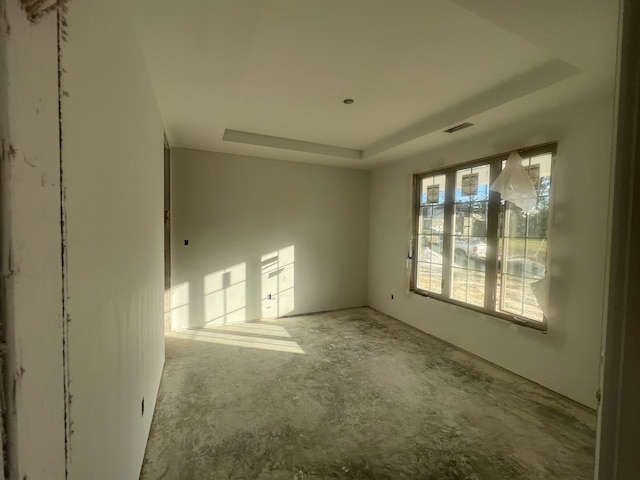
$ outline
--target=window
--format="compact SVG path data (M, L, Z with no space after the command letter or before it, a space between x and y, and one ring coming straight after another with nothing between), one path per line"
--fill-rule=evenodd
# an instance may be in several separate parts
M547 259L547 229L549 222L551 173L556 144L520 150L522 169L517 167L527 189L526 204L518 200L508 201L490 188L507 165L509 153L414 176L415 193L414 256L412 280L412 291L541 329L546 329L546 319L532 288L545 276Z

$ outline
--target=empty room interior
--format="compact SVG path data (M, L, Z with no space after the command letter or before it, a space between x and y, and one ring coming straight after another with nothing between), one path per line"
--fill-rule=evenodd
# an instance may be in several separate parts
M612 480L639 478L632 440L617 433L634 391L620 369L603 373L605 346L626 328L613 312L612 279L627 277L617 266L622 252L615 247L624 172L618 160L624 147L625 81L625 20L638 22L637 4L607 0L535 1L487 0L198 0L64 1L0 0L2 187L3 478L24 480L257 479ZM613 350L621 366L627 360L621 347Z

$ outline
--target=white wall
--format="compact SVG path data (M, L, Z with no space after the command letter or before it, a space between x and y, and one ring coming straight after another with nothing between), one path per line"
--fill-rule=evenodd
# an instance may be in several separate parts
M144 62L123 2L110 0L85 0L71 3L68 15L68 41L62 44L63 89L67 92L62 105L62 159L66 192L68 301L69 327L70 418L73 432L70 445L70 480L125 480L138 478L158 389L164 359L163 320L163 128ZM145 414L141 415L141 400L145 398Z
M369 172L175 148L172 152L172 329L196 326L215 320L219 323L366 305L367 275ZM262 263L265 259L278 257L279 264ZM276 296L273 300L264 299L270 293Z
M370 218L369 305L453 344L591 407L596 407L595 393L598 385L600 346L604 298L606 241L608 224L609 182L613 96L603 96L553 111L492 134L474 138L378 169L372 173ZM411 227L411 174L536 144L558 140L558 151L553 186L555 217L550 240L550 253L552 264L552 284L550 298L549 330L546 334L449 304L407 292L406 258L408 238Z
M5 371L9 393L6 398L9 408L10 478L48 480L64 478L64 427L62 287L60 215L57 66L57 31L55 14L44 18L35 26L29 22L18 1L7 1L7 16L0 14L0 49L6 45L6 73L0 64L0 133L2 137L2 196L0 201L2 226L2 320L7 330L8 365Z

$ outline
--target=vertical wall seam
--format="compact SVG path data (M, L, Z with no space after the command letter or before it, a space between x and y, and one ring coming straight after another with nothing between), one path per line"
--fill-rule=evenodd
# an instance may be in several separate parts
M14 406L11 402L12 391L9 384L10 358L10 351L8 343L9 332L8 325L12 300L10 299L9 290L11 282L11 262L9 258L10 252L9 203L8 182L5 184L10 161L13 148L10 141L8 118L8 43L10 31L10 26L7 14L5 0L0 0L0 66L0 130L0 202L2 206L0 210L0 272L0 441L2 451L0 457L0 479L4 480L9 478L11 458L12 454L10 442L13 436L9 420Z
M59 163L60 207L61 258L62 310L62 351L63 373L64 415L65 429L64 447L65 453L65 479L69 478L70 446L71 429L70 408L71 402L68 351L68 324L70 320L67 309L68 292L67 283L67 234L66 211L66 194L64 182L63 157L62 99L65 94L62 84L62 42L66 37L64 11L57 9L57 39L58 95Z

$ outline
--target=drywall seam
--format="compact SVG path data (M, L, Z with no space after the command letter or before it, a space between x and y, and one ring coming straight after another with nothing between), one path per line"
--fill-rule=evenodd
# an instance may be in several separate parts
M69 353L68 342L68 323L70 319L67 309L68 290L67 277L67 233L66 210L66 188L64 182L63 157L63 137L62 98L64 94L62 83L62 40L66 40L66 32L64 28L67 24L64 11L58 8L57 15L57 28L58 104L59 169L60 201L61 254L62 316L61 318L62 324L62 350L63 372L64 418L65 433L64 444L64 463L65 479L68 478L69 470L71 425L70 412L70 405L71 401L69 379L69 366L68 357Z
M9 398L9 470L11 479L47 480L64 479L64 421L61 317L62 313L60 252L59 155L57 60L57 20L55 15L47 15L35 24L28 19L18 0L9 0L5 4L12 31L6 43L8 74L4 75L7 83L9 131L11 143L20 156L3 164L3 196L10 196L10 208L3 204L3 214L10 216L11 227L10 236L4 231L4 262L9 262L10 280L8 320L6 324L7 344L7 378L11 392Z
M4 0L0 0L0 35L2 39L0 43L0 206L0 253L1 257L0 262L0 347L0 439L2 450L0 457L0 480L4 480L8 476L9 470L9 411L7 403L10 394L8 378L6 340L7 342L7 323L12 307L9 300L13 297L9 292L12 281L12 273L10 267L9 251L6 247L10 242L10 225L8 180L5 176L9 170L6 166L11 160L12 153L15 154L9 138L7 81L8 75L6 43L10 31Z

